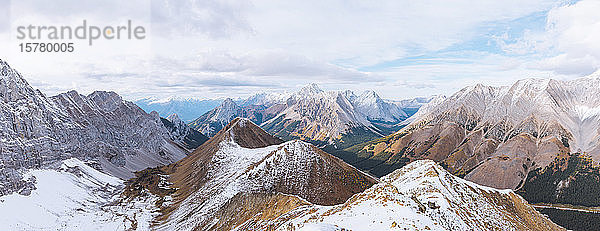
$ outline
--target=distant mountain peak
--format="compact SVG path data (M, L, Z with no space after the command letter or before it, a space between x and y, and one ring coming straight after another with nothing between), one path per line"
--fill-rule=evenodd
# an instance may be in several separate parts
M302 94L303 95L313 95L318 94L324 92L316 83L311 83L301 88L301 89L298 93Z

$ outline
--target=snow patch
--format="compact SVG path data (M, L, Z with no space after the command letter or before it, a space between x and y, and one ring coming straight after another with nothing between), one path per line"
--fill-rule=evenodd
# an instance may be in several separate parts
M576 114L581 120L582 121L586 120L586 119L595 117L600 116L600 107L590 107L583 105L576 105L573 110Z

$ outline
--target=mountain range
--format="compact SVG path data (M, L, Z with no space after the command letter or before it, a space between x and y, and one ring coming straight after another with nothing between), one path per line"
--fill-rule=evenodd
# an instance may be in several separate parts
M209 137L213 135L236 117L248 118L269 132L288 141L297 138L315 143L321 146L332 146L336 148L347 147L392 133L400 128L399 123L415 113L418 108L428 102L429 98L419 98L402 101L393 101L381 99L374 91L366 91L359 95L349 90L343 91L323 91L315 84L309 84L296 92L288 93L257 94L238 104L233 99L226 99L222 104L188 124Z
M466 87L449 97L440 96L400 101L382 100L375 92L323 91L314 83L294 92L257 94L245 100L228 99L188 124L175 113L163 118L155 111L149 113L113 92L98 91L85 95L72 91L49 97L31 87L19 72L0 59L0 130L2 134L0 141L0 224L10 230L64 229L149 230L470 230L564 230L534 208L561 208L555 211L579 211L587 214L600 204L596 194L600 188L600 168L596 164L600 155L600 77L596 75L569 81L526 79L506 87L478 85ZM573 222L552 212L550 218L569 228L579 229L593 227L587 218L573 217Z

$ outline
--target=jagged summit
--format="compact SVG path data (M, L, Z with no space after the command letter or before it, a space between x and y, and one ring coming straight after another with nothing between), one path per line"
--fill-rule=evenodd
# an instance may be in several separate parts
M181 120L177 114L173 113L166 118L160 118L163 124L167 129L170 133L172 140L190 151L190 152L208 140L208 138L201 133L190 127L185 123ZM151 114L156 117L160 117L156 111L152 111Z
M222 107L225 108L234 108L238 106L234 101L234 100L230 98L226 98L221 104Z
M365 90L361 95L361 97L366 98L371 98L375 100L380 99L381 99L377 93L373 90Z
M420 106L430 99L414 99L406 101L398 101L384 100L372 90L366 91L358 96L350 90L342 91L324 91L315 84L308 84L298 91L291 93L259 93L240 103L235 110L225 110L222 105L204 114L189 124L207 136L212 136L235 117L241 117L248 118L269 132L286 140L297 138L317 143L321 146L326 146L340 149L383 136L394 132L401 128L400 122L416 112ZM406 105L407 113L403 110Z
M26 192L31 182L23 178L23 174L29 170L51 168L56 167L60 161L72 158L77 158L89 164L99 171L122 179L126 179L134 176L133 172L150 167L172 163L186 156L187 151L174 144L170 138L169 133L161 123L158 117L148 114L132 103L124 100L116 93L97 91L87 96L71 91L51 97L47 97L39 91L32 88L18 72L10 68L6 62L0 61L2 76L0 80L0 94L2 99L0 110L2 117L0 128L2 135L0 145L3 156L8 156L0 167L0 195L9 194L13 192Z

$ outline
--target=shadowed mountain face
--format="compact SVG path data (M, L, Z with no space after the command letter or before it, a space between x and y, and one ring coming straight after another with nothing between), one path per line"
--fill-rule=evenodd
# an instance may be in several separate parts
M509 87L492 87L480 85L465 88L448 98L434 105L428 105L423 111L419 111L411 124L397 133L347 150L356 154L356 166L369 170L377 175L383 175L413 160L420 159L432 159L446 167L449 171L477 183L498 188L519 188L529 172L533 169L546 167L559 155L580 150L589 153L596 163L600 158L600 109L600 80L597 76L569 81L564 81L533 79L522 80Z
M58 168L63 160L77 158L102 172L124 179L134 176L133 172L147 168L172 163L186 156L187 152L171 141L168 132L161 122L157 114L148 114L132 103L125 101L117 94L113 92L96 91L87 96L71 91L48 98L38 90L34 90L17 71L13 70L6 62L0 60L0 129L1 133L0 150L2 161L0 168L0 196L14 192L30 193L34 179L23 179L22 175L30 169Z
M172 114L166 118L161 118L161 121L170 133L171 135L171 139L182 146L188 150L193 150L208 140L208 138L201 133L196 130L191 128L180 119L177 114Z

